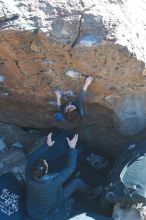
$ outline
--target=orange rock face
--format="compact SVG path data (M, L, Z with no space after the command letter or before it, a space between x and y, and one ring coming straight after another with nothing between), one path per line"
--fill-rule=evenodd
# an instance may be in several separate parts
M146 98L145 58L145 46L141 37L144 36L143 21L137 19L127 1L121 1L115 4L115 1L107 1L93 0L94 5L86 1L59 1L37 0L35 5L29 0L29 5L20 1L14 0L9 4L3 0L0 4L0 97L0 121L15 124L24 127L41 128L57 126L71 128L81 134L82 138L86 137L91 144L94 138L94 143L109 146L110 150L115 142L120 145L123 136L134 135L144 131L146 124L146 108L145 106ZM63 95L63 103L76 98L84 83L85 77L88 75L94 76L94 80L90 86L86 98L85 103L86 115L79 124L59 123L55 121L54 114L57 110L56 102L56 98L54 94L54 90L57 86ZM131 21L125 19L131 15ZM134 29L131 33L131 25ZM135 1L135 5L139 3Z
M0 82L0 102L1 106L0 115L0 120L7 121L23 126L34 127L47 127L53 125L53 115L56 109L56 98L53 92L55 87L59 87L64 94L65 101L76 97L84 82L84 75L90 75L96 78L90 87L86 100L89 103L99 103L108 107L108 104L104 98L110 95L117 96L125 95L130 92L135 93L145 91L145 87L144 83L145 79L142 75L143 64L135 59L126 49L108 42L103 42L97 47L76 47L72 49L68 46L62 45L52 42L48 42L47 36L41 33L35 34L29 32L7 31L1 33L0 49L0 66L1 74L4 78L2 82ZM69 70L74 70L82 74L74 78L67 76L65 72Z

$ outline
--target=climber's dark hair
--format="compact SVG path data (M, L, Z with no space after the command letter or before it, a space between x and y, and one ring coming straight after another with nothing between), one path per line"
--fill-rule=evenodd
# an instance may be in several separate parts
M76 122L80 120L81 118L80 112L76 109L75 109L71 111L64 112L64 115L65 119L71 122Z
M47 172L48 174L48 164L46 160L44 159L39 159L33 164L32 169L32 176L35 177L41 177L45 175Z

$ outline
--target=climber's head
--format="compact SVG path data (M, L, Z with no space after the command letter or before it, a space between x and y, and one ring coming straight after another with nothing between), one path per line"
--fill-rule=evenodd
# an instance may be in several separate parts
M69 103L64 107L63 112L64 110L64 115L65 119L71 122L79 121L81 118L80 113L77 108L76 105L75 105L71 102Z
M48 173L48 164L46 160L44 159L39 159L33 164L32 169L32 176L35 177L41 177Z

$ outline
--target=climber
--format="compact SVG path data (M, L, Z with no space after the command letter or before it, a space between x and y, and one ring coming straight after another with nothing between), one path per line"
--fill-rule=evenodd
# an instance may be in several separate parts
M30 174L27 173L26 177L27 187L27 211L29 216L35 219L44 219L48 214L48 213L61 206L64 202L64 192L62 187L62 183L71 175L75 168L76 164L77 157L77 153L75 147L78 140L78 135L76 134L71 141L67 137L67 141L70 148L68 160L66 167L65 167L57 173L49 173L49 168L46 160L42 159L37 159L39 160L35 161L32 167ZM53 146L55 141L52 141L52 133L49 133L47 143L49 147Z
M66 138L69 146L69 154L67 163L65 167L61 170L57 172L52 173L51 171L49 174L49 166L45 158L35 160L31 167L30 172L26 171L27 193L27 211L29 216L35 219L44 219L46 216L57 208L62 207L75 191L78 191L84 194L88 199L92 199L99 195L103 190L102 186L99 186L93 189L86 184L83 180L79 178L75 178L67 184L67 186L63 188L62 185L68 178L72 174L75 169L77 160L77 153L75 148L78 140L78 135L76 134L71 141L69 138ZM51 149L55 142L52 138L52 133L50 133L47 138L47 144Z
M86 78L85 83L82 89L81 90L79 95L75 101L70 102L64 106L61 103L61 94L59 90L57 89L55 92L57 99L57 104L59 111L60 112L55 113L55 117L56 121L62 121L66 119L66 120L71 122L75 121L79 121L84 114L83 103L84 98L89 85L90 85L93 80L93 77L90 76Z
M49 168L46 160L42 159L37 159L32 166L30 176L28 175L26 176L27 184L27 209L29 216L35 219L41 219L45 218L48 214L50 212L64 204L64 193L62 187L62 183L71 175L75 168L77 155L75 147L78 140L78 135L75 135L72 140L67 139L70 148L68 161L66 167L57 173L49 173ZM55 141L52 141L52 134L51 132L48 136L47 143L49 147L53 146Z

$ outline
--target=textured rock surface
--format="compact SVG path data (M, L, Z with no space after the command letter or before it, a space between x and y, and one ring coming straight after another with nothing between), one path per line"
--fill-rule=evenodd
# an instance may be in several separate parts
M4 123L0 123L0 146L2 147L3 151L13 150L20 150L20 149L25 152L30 152L31 149L36 148L40 146L46 142L46 136L49 131L50 130L45 131L42 135L39 131L33 130L25 130L17 126L9 124Z
M124 220L122 219L129 220L131 219L136 220L145 220L146 218L146 206L143 206L145 205L141 203L136 205L134 204L130 206L132 207L127 207L127 208L125 207L124 209L119 206L122 205L117 203L114 208L113 215L114 216L112 216L114 220Z
M50 1L46 0L28 0L27 2L19 0L2 0L0 3L0 98L0 121L12 123L25 127L41 127L61 126L55 123L53 116L56 109L56 103L53 90L57 85L64 95L64 100L69 100L75 97L83 84L85 75L91 75L96 78L89 90L86 100L87 116L78 127L82 137L85 134L91 134L86 136L90 143L93 143L108 146L110 150L114 143L120 145L123 139L121 135L133 135L143 131L146 126L146 111L145 104L146 82L145 74L146 46L145 42L146 38L146 4L144 0L121 0L117 1L111 0L94 0L90 1L84 0L54 0ZM72 127L77 127L77 125L72 125ZM98 136L98 142L96 136Z
M0 155L0 159L1 163L0 166L0 175L4 175L3 174L8 172L12 170L12 168L19 165L21 168L22 163L24 165L26 163L26 159L24 153L22 151L16 150L12 150L10 151L9 151Z
M1 175L7 172L12 171L18 178L22 177L20 175L24 176L24 171L27 159L27 156L30 151L41 146L46 143L46 134L50 131L46 130L42 135L42 132L33 129L29 130L23 129L17 126L9 124L4 123L0 123L0 171L0 175Z

